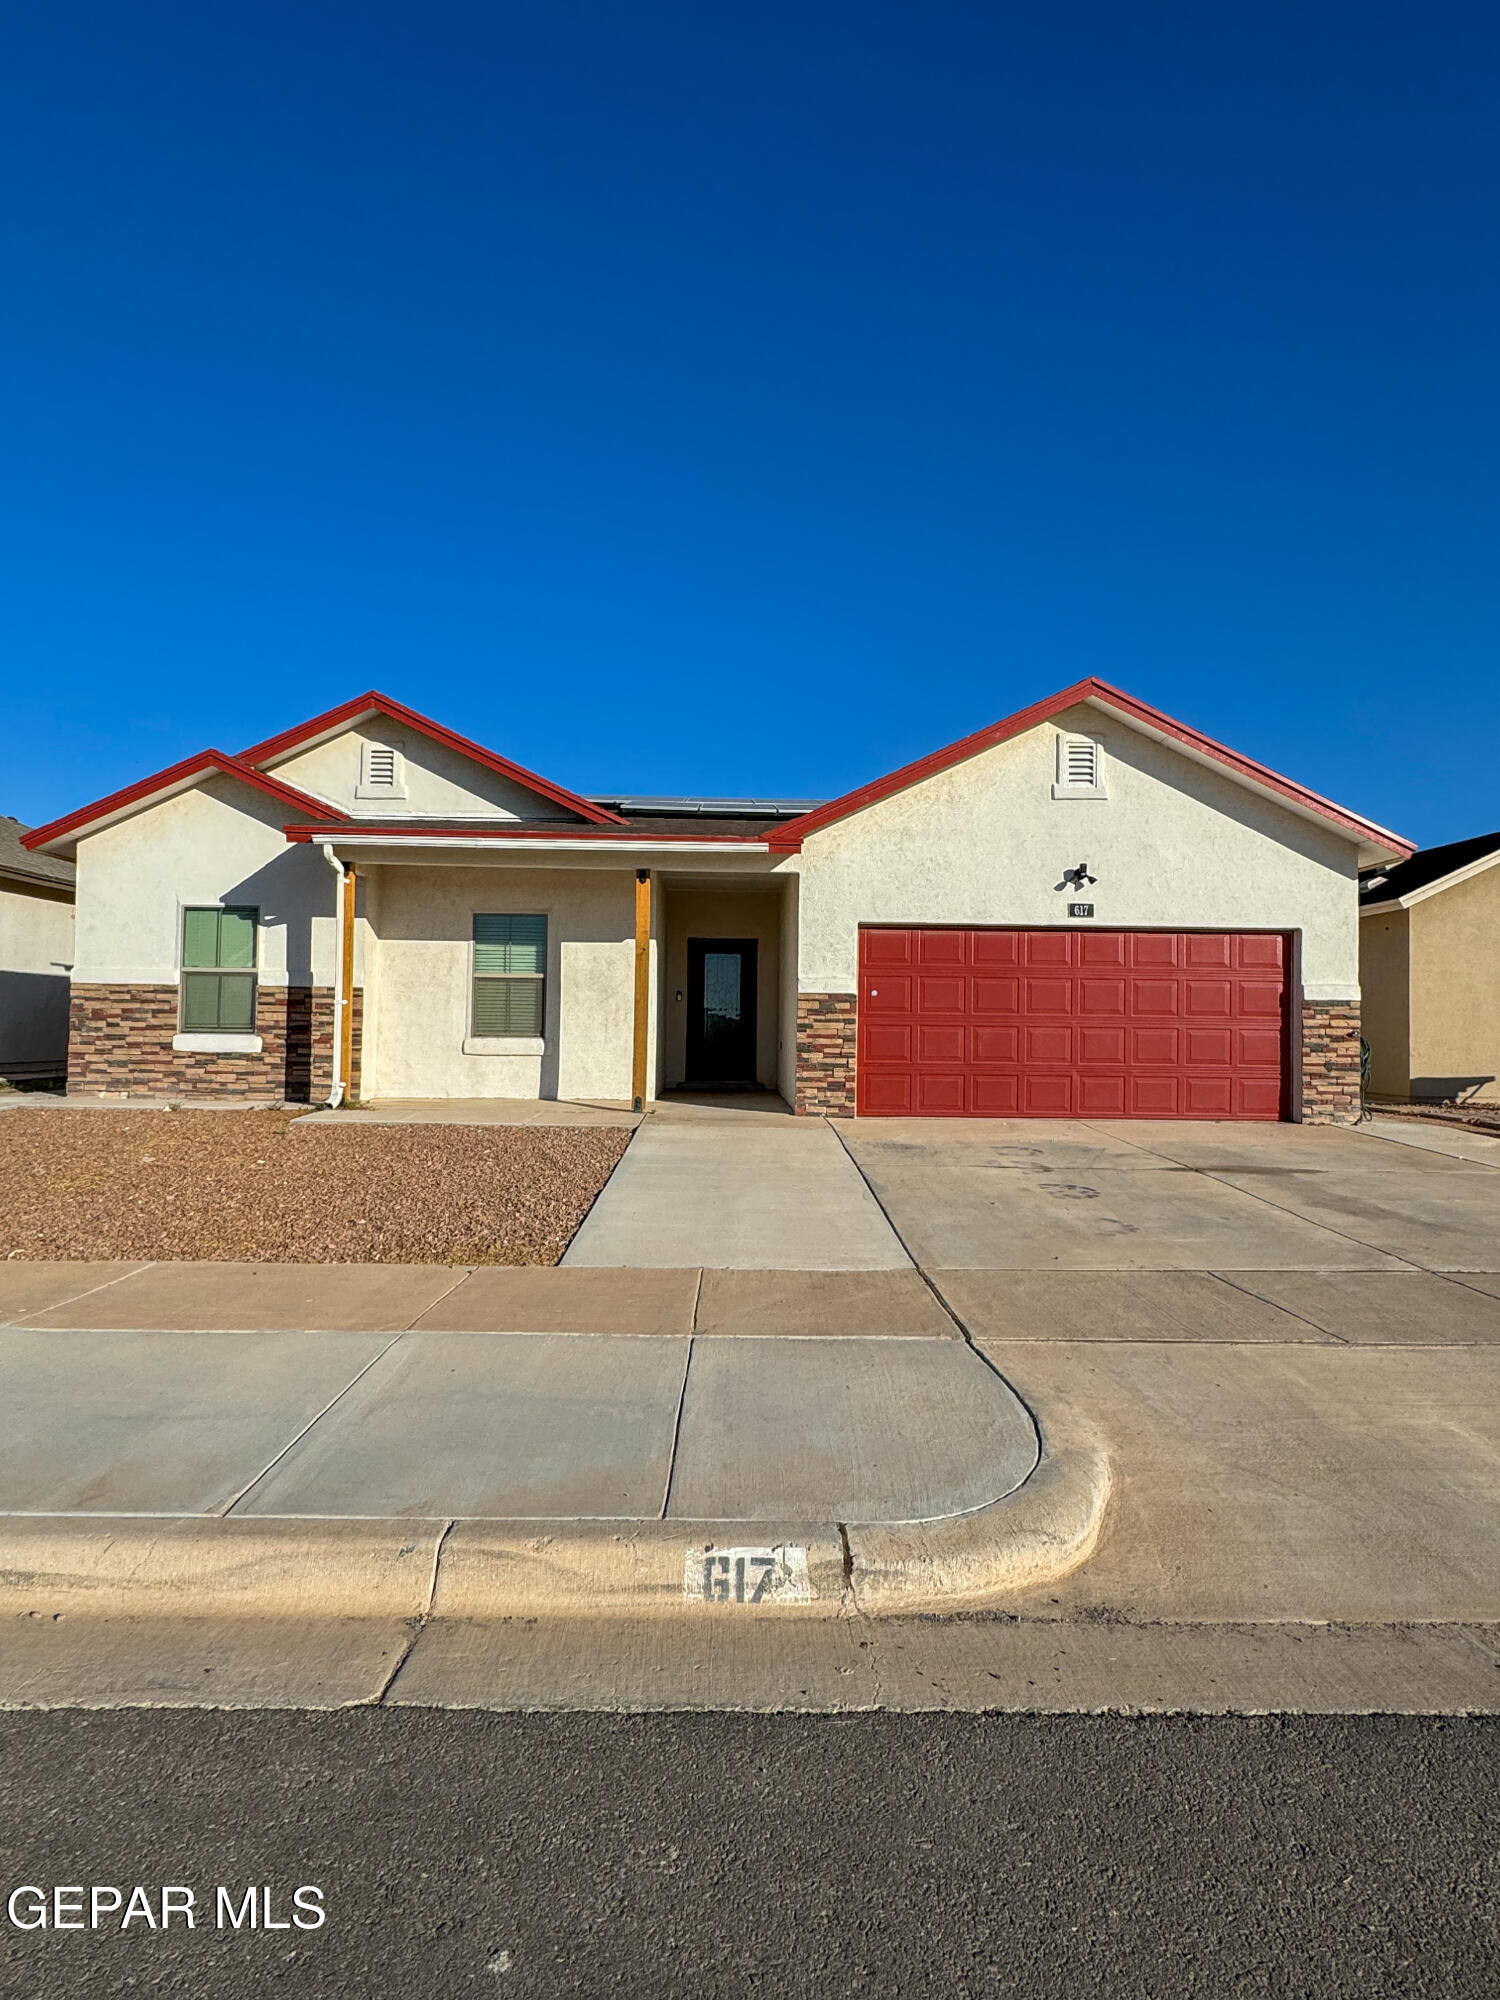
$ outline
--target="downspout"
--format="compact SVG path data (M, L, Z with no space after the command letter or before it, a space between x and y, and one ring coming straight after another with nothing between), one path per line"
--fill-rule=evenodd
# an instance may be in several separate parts
M330 843L324 842L319 845L323 857L336 874L335 924L333 941L334 961L334 1009L331 1068L331 1087L327 1105L331 1110L340 1108L345 1094L346 1080L342 1075L342 1013L346 1004L343 991L341 960L347 874L344 865L335 854Z

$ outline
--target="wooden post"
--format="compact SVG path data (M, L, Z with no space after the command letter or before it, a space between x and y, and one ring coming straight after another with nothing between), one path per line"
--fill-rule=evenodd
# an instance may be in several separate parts
M649 869L638 869L636 873L635 902L635 934L632 1107L636 1113L644 1110L647 1085L650 996L651 879Z
M352 1069L356 902L356 870L347 865L344 876L339 975L339 1033L340 1071L343 1081L345 1102L353 1101L354 1093Z

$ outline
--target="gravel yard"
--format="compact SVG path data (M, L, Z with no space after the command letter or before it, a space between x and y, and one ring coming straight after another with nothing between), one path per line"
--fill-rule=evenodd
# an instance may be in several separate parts
M629 1130L451 1126L296 1127L295 1115L279 1111L76 1111L19 1107L0 1116L0 1257L31 1259L113 1259L554 1265L630 1142Z

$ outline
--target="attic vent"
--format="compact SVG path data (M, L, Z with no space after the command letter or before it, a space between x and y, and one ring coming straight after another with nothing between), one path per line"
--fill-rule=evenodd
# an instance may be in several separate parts
M1052 791L1053 797L1105 797L1102 749L1096 740L1081 736L1059 735L1057 742L1057 772Z
M368 741L361 746L359 780L356 794L360 798L405 799L404 762L400 746Z

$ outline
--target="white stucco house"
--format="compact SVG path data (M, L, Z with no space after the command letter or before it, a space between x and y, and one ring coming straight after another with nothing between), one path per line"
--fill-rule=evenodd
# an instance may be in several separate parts
M288 1100L530 1097L643 1102L670 1088L774 1088L799 1112L838 1115L1351 1119L1359 1106L1358 870L1409 855L1409 843L1093 678L829 803L582 797L374 692L232 755L210 749L24 836L27 850L77 863L69 1091L127 1097L210 1095Z

